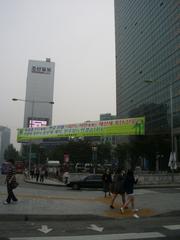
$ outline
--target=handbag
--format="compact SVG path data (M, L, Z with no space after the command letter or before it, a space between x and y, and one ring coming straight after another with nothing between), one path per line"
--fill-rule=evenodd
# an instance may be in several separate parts
M18 187L19 183L17 181L13 181L12 183L11 181L11 188L14 189Z

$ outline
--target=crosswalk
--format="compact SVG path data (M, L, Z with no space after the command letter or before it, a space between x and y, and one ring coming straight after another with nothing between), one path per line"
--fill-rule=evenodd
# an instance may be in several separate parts
M33 237L21 237L23 238L18 237L14 238L10 238L10 240L125 240L150 239L159 239L163 238L164 240L167 236L168 238L167 233L161 233L164 231L159 231L161 232L148 232L136 233L138 232L129 233L109 234L88 235L72 236L53 236ZM165 230L173 231L180 230L180 224L178 225L168 225L162 226L162 229L167 229ZM179 238L180 240L180 235Z
M180 230L180 225L167 225L163 227L167 229L170 230Z
M152 238L150 239L157 238L161 238L166 236L162 234L157 232L147 232L145 233L133 233L115 234L109 234L103 235L105 234L99 235L90 235L72 236L63 236L55 237L57 236L49 237L42 237L24 238L11 238L11 240L130 240L139 239L143 239Z

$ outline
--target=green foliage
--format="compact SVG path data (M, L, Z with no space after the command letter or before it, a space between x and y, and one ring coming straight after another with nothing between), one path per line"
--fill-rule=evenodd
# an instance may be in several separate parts
M134 168L137 166L142 166L142 160L145 159L149 162L148 170L155 170L156 162L156 158L158 154L162 156L160 160L160 170L167 170L170 148L170 142L168 136L138 136L134 137L130 137L128 143L122 143L112 147L111 143L100 143L96 145L97 149L96 157L97 155L96 163L102 164L107 163L118 162L119 167L127 169L128 168ZM92 142L87 141L83 140L77 140L73 140L56 146L52 145L32 145L32 153L34 153L37 158L32 161L37 164L46 163L47 159L52 160L59 160L63 165L64 159L64 154L68 154L70 159L70 163L74 165L77 163L91 163L93 158L92 147ZM28 163L29 145L23 147L22 156Z
M12 159L16 160L14 161L19 161L20 159L19 152L14 148L13 144L10 144L6 150L5 149L4 156L5 160Z
M115 148L114 150L116 154L116 158L118 159L119 164L118 164L120 168L121 168L125 169L126 167L126 163L127 161L130 148L130 145L127 143L121 143L123 144L118 144Z
M98 163L104 164L106 160L106 162L111 162L111 155L112 145L109 143L102 143L98 145L97 150L97 154L98 158L97 156Z
M70 161L75 164L78 162L82 163L91 162L91 144L87 141L79 140L81 141L73 141L69 142L66 146L66 153L70 155Z

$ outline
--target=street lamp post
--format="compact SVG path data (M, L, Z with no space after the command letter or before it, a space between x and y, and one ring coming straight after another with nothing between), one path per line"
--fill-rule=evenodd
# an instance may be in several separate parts
M97 147L96 146L92 146L92 155L93 169L93 174L97 173L96 172L96 168L97 154Z
M31 122L30 126L32 129L33 125L32 127L32 122L34 115L34 107L35 103L43 103L54 104L54 102L52 101L42 101L34 100L24 99L12 98L12 101L19 101L28 102L32 104L31 117ZM30 177L31 163L32 147L31 141L30 140L29 146L29 150L28 165L28 171Z

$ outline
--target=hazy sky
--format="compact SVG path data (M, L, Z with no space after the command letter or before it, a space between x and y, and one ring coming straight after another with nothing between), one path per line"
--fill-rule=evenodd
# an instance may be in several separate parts
M24 102L12 102L12 97L25 99L28 59L39 60L45 60L48 56L55 64L54 98L53 115L53 125L83 122L87 120L99 120L100 113L116 113L115 92L115 47L114 24L114 0L19 0L0 0L0 65L1 73L0 84L1 88L0 95L0 125L6 126L11 129L11 141L17 148L16 139L16 129L23 127L24 109Z

